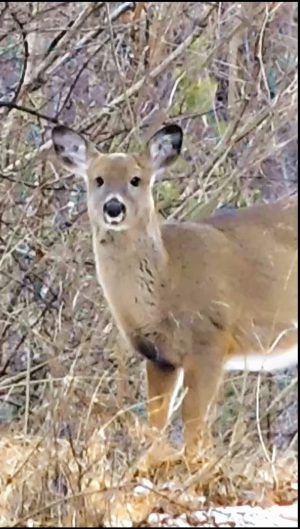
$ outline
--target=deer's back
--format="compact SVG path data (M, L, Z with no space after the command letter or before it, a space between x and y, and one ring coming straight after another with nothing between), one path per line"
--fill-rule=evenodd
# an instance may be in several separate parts
M235 212L230 212L214 216L198 223L165 223L162 228L163 239L170 258L170 277L172 277L172 295L169 297L167 311L184 318L186 326L190 324L199 330L199 339L211 326L214 330L223 329L234 335L241 347L243 341L245 348L253 346L249 342L249 336L257 333L256 339L266 342L294 324L297 319L297 208L298 204L297 197L280 200L277 204L261 205Z

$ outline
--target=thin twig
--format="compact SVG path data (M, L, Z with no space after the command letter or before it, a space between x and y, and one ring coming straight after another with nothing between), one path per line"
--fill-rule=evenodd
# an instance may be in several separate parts
M37 80L41 78L44 72L46 72L49 68L59 56L61 49L66 46L68 41L74 36L92 13L99 8L98 2L92 3L89 2L86 6L84 10L79 14L76 20L70 29L65 34L57 44L52 53L47 54L45 58L34 71L28 80L23 87L24 91L29 90L35 84ZM62 62L60 57L60 63Z
M16 104L19 97L26 74L28 61L29 57L29 49L27 39L27 33L25 29L24 28L25 24L22 23L14 11L11 11L11 15L13 19L18 26L20 30L22 37L24 52L24 57L22 70L20 78L13 98L12 103ZM11 109L12 108L8 109L8 113L9 113Z
M120 80L121 81L124 97L126 104L130 117L131 122L131 126L135 131L135 125L136 125L134 116L133 112L127 92L126 84L124 78L124 76L121 70L120 65L116 53L115 46L115 42L111 19L109 7L109 3L107 2L105 3L106 9L107 17L111 47L112 54L114 63ZM139 141L138 137L135 138Z
M203 19L185 40L160 64L151 71L147 77L147 79L153 80L163 73L167 68L173 62L201 35L205 26L208 21L211 14L214 10L216 6L213 6ZM80 132L86 132L100 120L104 116L109 113L124 101L126 97L130 98L140 90L146 80L146 76L144 76L126 91L126 95L122 94L118 96L105 106L101 110L85 120L80 127Z
M29 108L23 105L20 105L13 102L7 101L0 101L0 108L4 108L13 109L32 115L40 119L41 119L45 120L54 124L59 124L59 120L55 117L52 117L44 114L32 108Z

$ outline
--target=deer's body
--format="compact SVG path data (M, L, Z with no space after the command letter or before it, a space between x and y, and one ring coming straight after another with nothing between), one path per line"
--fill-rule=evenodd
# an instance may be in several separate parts
M297 221L298 195L287 197L270 204L263 204L232 212L219 214L197 223L160 223L154 209L151 191L153 168L149 160L157 167L160 157L169 162L177 149L178 129L171 126L156 134L146 156L93 154L86 170L88 181L88 206L93 235L93 245L98 278L116 324L128 345L147 358L150 421L155 426L163 428L168 417L171 399L181 368L184 374L184 384L188 391L183 403L183 415L187 444L193 444L205 427L205 417L210 404L217 393L224 369L271 370L297 364ZM73 134L58 130L55 142L58 151L66 151L65 162L71 159ZM141 176L142 198L135 198L128 183L138 170ZM101 174L101 181L108 182L105 194L101 195L91 182ZM111 216L106 218L105 203L109 203ZM119 204L125 204L123 213ZM62 141L67 136L69 143Z
M262 356L267 363L265 369L270 370L269 356L274 360L280 350L287 352L287 366L290 362L290 351L297 343L297 195L270 204L251 207L239 212L230 212L210 218L198 223L166 223L159 227L155 216L153 234L120 232L94 232L93 237L98 276L111 310L124 336L130 338L138 334L149 337L152 333L156 338L155 342L165 341L166 345L161 350L161 357L176 367L182 367L186 355L197 354L197 349L208 343L221 340L224 356L225 368L243 355ZM252 364L248 358L250 370Z

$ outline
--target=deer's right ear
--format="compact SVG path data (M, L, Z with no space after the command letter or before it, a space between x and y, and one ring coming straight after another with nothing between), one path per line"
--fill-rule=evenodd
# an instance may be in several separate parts
M88 142L80 135L64 126L55 126L52 130L52 140L55 152L57 156L61 161L65 167L75 172L75 174L85 177L89 160L91 156L91 148Z

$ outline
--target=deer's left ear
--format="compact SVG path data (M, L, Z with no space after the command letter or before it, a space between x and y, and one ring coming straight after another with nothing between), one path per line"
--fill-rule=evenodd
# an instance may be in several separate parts
M151 161L153 168L156 170L162 169L172 164L177 159L181 152L183 137L183 132L180 126L173 124L169 124L157 131L150 139L147 144L146 151L147 156Z

